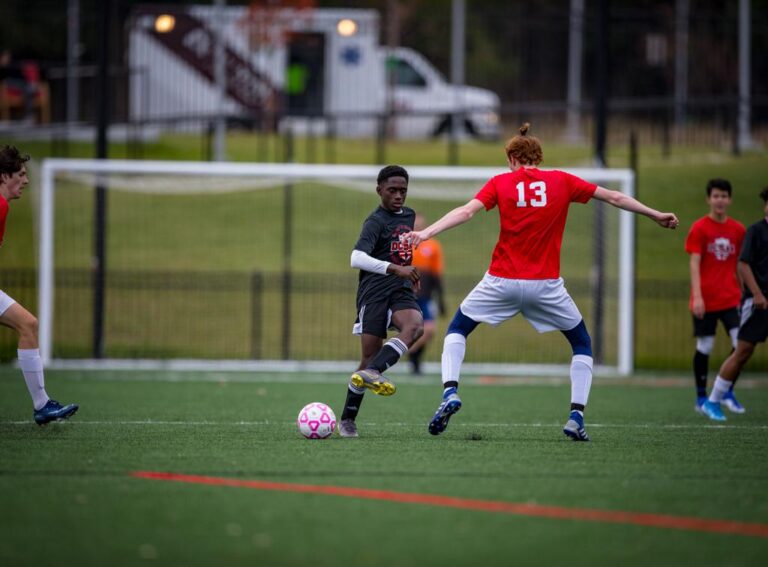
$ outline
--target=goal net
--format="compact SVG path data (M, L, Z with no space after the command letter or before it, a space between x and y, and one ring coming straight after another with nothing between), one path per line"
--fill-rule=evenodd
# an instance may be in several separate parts
M48 159L42 164L39 230L39 311L41 351L46 363L56 366L110 365L193 368L350 370L359 358L359 340L350 333L355 316L356 272L349 267L349 256L365 218L380 202L374 188L378 166L258 164ZM631 214L595 202L571 207L563 245L561 272L592 333L600 372L629 374L633 366L633 306L634 222ZM526 374L561 373L570 360L570 348L559 333L537 334L521 316L496 328L480 325L467 346L466 372ZM486 271L498 234L498 211L494 210L438 237L444 248L447 313L437 319L437 336L425 355L426 371L438 371L442 336L458 304ZM407 167L411 177L407 205L424 214L429 222L470 199L486 180L503 170L483 167L417 167ZM609 169L566 169L576 175L632 195L632 171Z

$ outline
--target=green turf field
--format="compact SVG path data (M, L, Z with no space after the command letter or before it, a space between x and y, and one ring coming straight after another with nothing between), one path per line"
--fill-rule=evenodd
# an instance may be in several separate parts
M361 439L304 440L293 423L300 408L310 401L326 401L340 414L346 377L338 375L269 375L133 372L48 372L47 390L62 402L79 401L82 410L69 422L40 427L32 424L30 402L19 371L5 366L0 373L0 565L124 565L405 566L450 565L758 565L768 556L768 441L768 381L746 376L739 395L749 412L717 427L693 412L693 391L688 379L595 380L588 415L589 445L570 442L561 433L570 393L569 385L545 379L467 379L461 390L465 406L441 438L427 435L426 424L439 399L438 377L403 378L393 398L366 397L359 419ZM571 510L617 511L757 524L762 537L578 519L564 519L355 497L170 482L131 477L133 471L158 471L229 479L372 489L441 496Z

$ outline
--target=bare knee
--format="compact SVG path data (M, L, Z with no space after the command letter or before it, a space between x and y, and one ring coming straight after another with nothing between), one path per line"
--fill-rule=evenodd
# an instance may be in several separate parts
M29 316L25 317L18 322L16 330L19 334L21 341L28 342L30 341L36 343L38 338L38 331L39 327L37 318L30 314Z

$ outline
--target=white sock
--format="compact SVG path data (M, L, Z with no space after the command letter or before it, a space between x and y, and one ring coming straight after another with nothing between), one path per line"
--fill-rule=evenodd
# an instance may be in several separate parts
M715 403L720 403L725 395L730 389L732 382L723 379L719 374L714 383L709 397L709 401Z
M572 392L571 399L571 403L580 404L586 407L588 400L592 381L593 361L592 357L585 355L573 355L570 367L571 388Z
M19 364L23 373L26 384L33 401L34 410L40 410L50 399L45 390L42 360L40 356L39 349L17 349Z
M450 381L454 381L458 382L460 378L460 372L466 349L466 337L458 333L452 333L445 336L442 357L442 362L441 367L443 384Z

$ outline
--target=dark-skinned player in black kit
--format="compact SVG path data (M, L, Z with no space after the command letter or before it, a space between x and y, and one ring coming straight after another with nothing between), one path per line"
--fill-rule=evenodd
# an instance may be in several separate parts
M351 267L360 270L356 304L357 316L352 332L361 337L362 356L358 369L350 378L344 409L338 426L339 434L346 438L357 438L358 433L355 421L366 389L383 396L395 394L396 386L382 373L397 362L423 333L423 319L414 290L419 288L419 271L411 265L412 251L410 243L401 240L400 236L413 230L415 215L413 210L405 206L409 178L406 169L396 165L388 165L378 173L376 190L382 202L365 220L358 240L351 254ZM386 341L389 328L397 330L398 334Z

